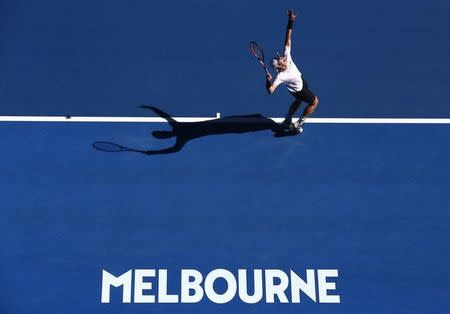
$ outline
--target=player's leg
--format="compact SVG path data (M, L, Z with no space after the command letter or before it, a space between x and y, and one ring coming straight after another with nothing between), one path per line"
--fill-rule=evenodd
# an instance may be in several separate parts
M308 84L305 79L303 82L303 87L302 91L298 93L298 97L297 98L301 99L307 103L308 104L299 120L294 124L294 126L300 134L303 130L304 129L302 127L308 117L310 117L317 107L319 103L318 99L315 95L309 88Z
M293 116L298 109L302 101L301 99L296 98L292 103L290 106L288 113L286 115L285 119L282 123L283 128L287 129L291 128L292 124L292 120Z
M311 116L317 107L319 103L319 99L315 96L314 95L314 100L308 104L306 108L304 109L303 113L298 122L297 122L300 127L304 124L305 120Z

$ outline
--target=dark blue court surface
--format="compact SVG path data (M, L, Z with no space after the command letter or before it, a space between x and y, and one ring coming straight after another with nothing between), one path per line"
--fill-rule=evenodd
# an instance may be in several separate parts
M364 1L357 0L273 1L213 1L199 0L149 1L145 0L121 1L84 0L74 1L46 0L3 0L0 5L2 42L0 48L0 115L112 115L125 116L142 114L135 106L145 103L162 106L175 116L210 115L219 112L229 115L246 112L260 112L269 116L282 116L291 97L286 91L277 91L276 97L265 96L263 72L248 52L248 42L253 39L260 44L269 58L282 49L286 20L285 9L292 7L301 12L294 27L292 57L323 103L315 116L330 117L376 116L381 117L435 117L450 116L448 89L450 79L448 30L450 26L450 2L446 0L394 0Z
M264 72L247 50L249 41L256 40L269 58L282 48L288 7L301 12L294 26L292 56L321 102L313 117L422 118L449 118L450 2L445 0L315 1L198 1L4 0L0 2L0 116L147 116L153 114L139 105L154 105L176 117L239 116L206 123L182 124L175 133L185 141L155 138L169 135L167 123L0 122L1 145L0 164L1 215L0 224L0 314L99 313L331 313L402 314L447 313L449 308L450 253L447 247L450 236L450 125L326 124L307 124L302 136L274 137L272 122L263 117L283 117L292 98L282 87L272 97L265 93ZM222 267L237 275L239 269L279 269L288 274L291 269L306 281L306 270L338 269L339 275L328 280L337 286L329 292L340 297L340 304L315 303L302 292L300 304L266 303L246 304L237 297L227 304L216 304L205 298L196 304L122 304L122 287L111 287L110 304L102 303L102 270L117 276L139 269L168 269L168 293L180 294L181 270L196 269L204 275ZM107 153L92 148L94 141L108 141L147 151L148 155L134 152ZM144 293L155 296L161 286L156 278L145 278L154 285ZM228 288L220 279L214 287L220 294ZM132 299L137 279L133 276Z

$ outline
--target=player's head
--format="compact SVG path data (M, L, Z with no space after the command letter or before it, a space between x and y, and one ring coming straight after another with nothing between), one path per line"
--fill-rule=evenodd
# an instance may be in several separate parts
M275 57L272 60L271 66L274 68L279 72L283 71L287 69L287 58L284 56L280 56L278 52L277 52Z
M165 139L170 138L174 136L175 136L175 132L171 131L153 131L152 134L155 138L161 139Z

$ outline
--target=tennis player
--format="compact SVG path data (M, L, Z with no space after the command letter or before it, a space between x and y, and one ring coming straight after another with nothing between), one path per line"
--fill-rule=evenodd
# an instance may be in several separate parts
M289 91L295 98L294 102L291 105L285 119L282 124L283 128L286 130L294 130L299 133L303 132L303 125L306 119L311 116L320 101L309 88L307 83L302 77L301 73L293 61L291 55L291 41L292 29L296 16L292 10L288 10L288 21L284 45L285 45L283 57L277 53L277 57L273 58L271 65L276 69L277 74L273 82L270 74L266 74L266 88L268 93L270 94L274 93L275 89L282 83L286 86ZM308 104L300 118L296 123L292 123L293 116L303 101Z

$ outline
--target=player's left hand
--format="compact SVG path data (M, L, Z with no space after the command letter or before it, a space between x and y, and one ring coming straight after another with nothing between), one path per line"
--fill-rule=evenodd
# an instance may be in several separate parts
M289 9L287 12L289 20L293 21L295 20L297 16L292 9Z

